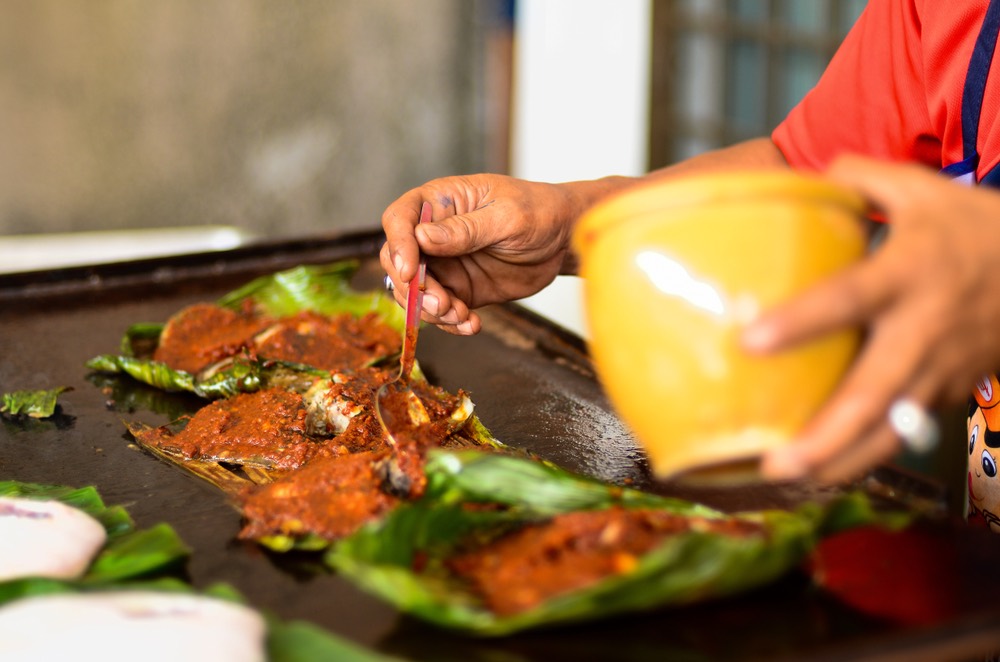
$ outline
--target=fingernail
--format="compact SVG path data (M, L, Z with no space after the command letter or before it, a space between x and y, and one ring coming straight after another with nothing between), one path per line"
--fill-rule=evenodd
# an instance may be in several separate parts
M439 318L443 323L450 324L458 324L458 315L457 311L452 307L447 313Z
M441 227L431 223L432 224L422 224L418 230L423 233L426 239L433 243L445 243L448 239L448 233Z
M456 326L458 333L462 335L473 335L473 328L471 320L467 320Z
M766 455L761 462L761 473L767 480L793 480L805 477L807 473L807 467L801 458L794 452L779 450Z
M425 294L422 301L422 305L425 310L431 314L437 316L440 308L440 303L437 297L431 294Z
M402 256L397 253L393 258L393 264L397 274L401 271L403 264Z

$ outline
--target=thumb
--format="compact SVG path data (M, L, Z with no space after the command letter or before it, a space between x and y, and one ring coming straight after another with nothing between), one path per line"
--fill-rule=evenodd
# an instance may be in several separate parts
M415 236L422 252L439 257L455 257L475 252L496 244L504 238L498 232L504 225L496 220L496 211L484 209L458 215L451 216L429 223L420 224L415 229Z

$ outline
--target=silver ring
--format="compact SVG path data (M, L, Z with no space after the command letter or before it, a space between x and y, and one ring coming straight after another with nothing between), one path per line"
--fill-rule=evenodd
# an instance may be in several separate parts
M394 291L394 284L392 280L388 274L384 278L384 286L387 291L390 292Z
M908 450L921 454L926 453L935 448L939 439L939 431L937 423L931 414L924 408L912 400L905 398L900 398L891 405L888 415L889 424Z

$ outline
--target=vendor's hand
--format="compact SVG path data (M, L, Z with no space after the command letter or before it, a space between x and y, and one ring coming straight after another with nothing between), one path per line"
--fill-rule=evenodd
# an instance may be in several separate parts
M830 168L830 177L863 193L889 220L891 230L883 245L865 260L791 302L765 315L746 330L742 340L750 351L774 351L843 327L864 327L868 332L859 356L829 401L789 447L773 451L764 458L761 471L772 480L810 476L829 482L852 478L898 451L902 445L887 422L887 411L898 398L908 398L926 407L967 399L976 379L1000 365L1000 192L964 186L918 166L884 163L858 157L843 157Z
M606 180L560 184L535 183L499 175L484 174L436 179L406 193L386 209L381 219L387 240L381 251L381 264L394 283L396 300L404 303L407 283L418 267L418 248L426 256L428 267L423 319L453 333L464 335L476 334L482 326L479 316L471 310L488 304L514 300L534 294L570 268L569 239L574 221L594 199L594 194L611 186ZM432 223L417 224L423 201L432 204Z

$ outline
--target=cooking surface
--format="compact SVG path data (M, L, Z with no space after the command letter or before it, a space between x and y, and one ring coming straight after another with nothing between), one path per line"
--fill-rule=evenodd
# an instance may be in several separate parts
M0 478L78 486L95 484L107 503L125 505L141 527L168 521L195 551L186 567L196 587L222 581L234 585L254 605L289 619L307 619L374 649L409 659L445 660L664 659L672 655L686 659L874 659L887 654L933 654L936 660L976 654L999 647L1000 617L985 593L995 590L996 580L983 582L984 599L954 618L928 629L893 625L857 612L822 594L797 574L764 589L734 599L492 639L469 638L435 628L401 614L335 576L311 572L311 556L275 555L235 540L241 519L219 490L135 448L121 421L132 420L159 425L204 403L190 396L163 394L128 380L89 376L83 362L97 354L116 352L124 329L134 322L161 321L188 303L211 300L255 276L302 263L331 261L351 256L367 258L356 282L361 287L377 287L381 275L375 260L379 237L363 235L252 247L231 252L0 277L0 391L73 386L60 397L61 409L55 418L42 421L3 420L0 429ZM612 412L595 379L580 341L516 306L485 309L483 334L459 339L427 326L421 331L418 358L429 379L448 389L464 388L471 393L481 419L502 442L530 450L565 467L618 483L627 483L730 510L785 506L830 494L805 485L698 491L651 483L641 450ZM954 535L964 568L945 569L970 579L990 573L1000 555L1000 540L958 527ZM905 487L908 492L928 491L917 481Z

